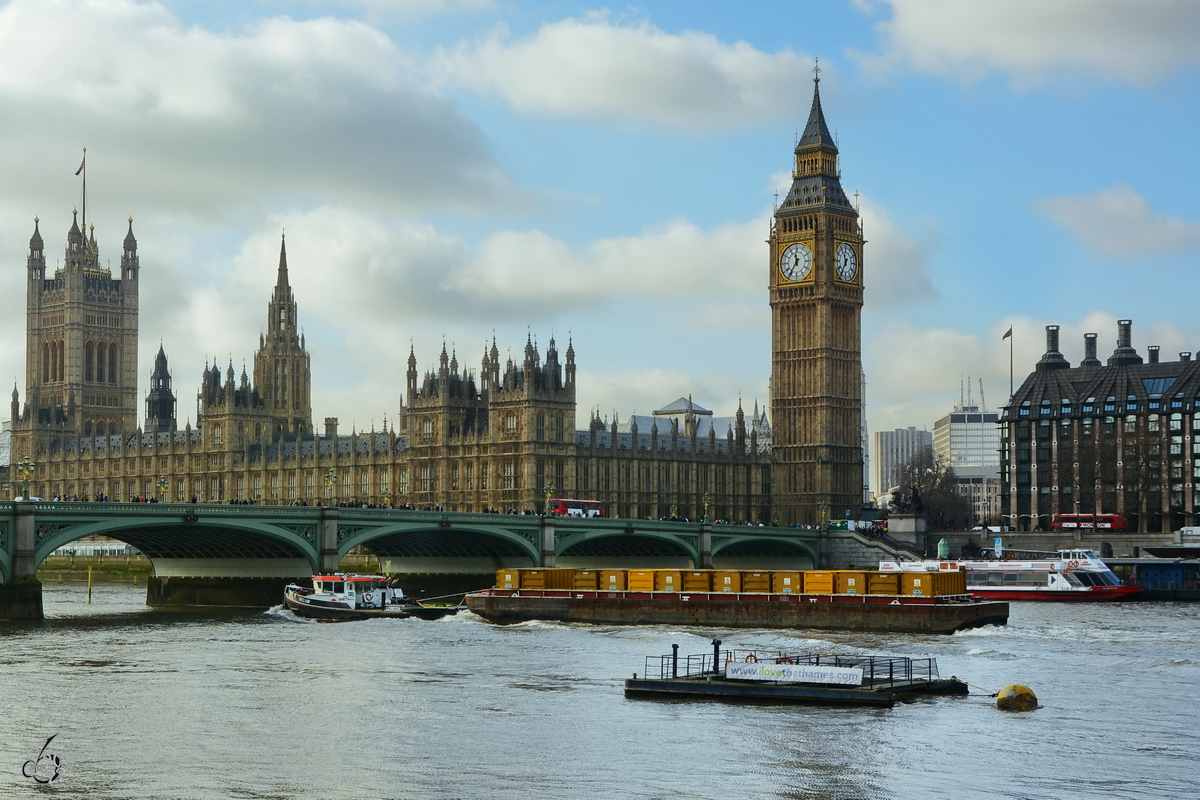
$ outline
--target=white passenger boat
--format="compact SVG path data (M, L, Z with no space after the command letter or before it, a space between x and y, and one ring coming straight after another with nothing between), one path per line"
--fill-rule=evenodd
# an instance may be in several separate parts
M291 584L285 588L284 599L286 605L297 616L314 619L340 621L380 618L403 618L412 616L405 607L409 604L400 587L390 585L391 580L387 576L335 573L313 576L312 588Z
M975 598L994 600L1076 601L1133 600L1143 590L1140 586L1124 584L1092 550L1061 550L1042 559L1024 560L928 560L922 561L880 562L880 572L920 572L963 571L967 572L967 590Z

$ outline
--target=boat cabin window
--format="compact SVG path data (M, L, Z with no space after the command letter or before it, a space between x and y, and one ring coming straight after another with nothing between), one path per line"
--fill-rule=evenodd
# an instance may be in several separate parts
M988 585L1023 586L1045 586L1048 581L1048 574L1039 572L1015 572L989 573Z

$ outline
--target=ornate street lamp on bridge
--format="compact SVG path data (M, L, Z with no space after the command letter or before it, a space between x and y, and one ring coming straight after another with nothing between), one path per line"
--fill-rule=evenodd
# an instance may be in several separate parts
M23 493L22 497L27 501L29 498L29 479L36 469L36 464L31 461L27 455L21 461L16 464L17 471L22 476L23 482Z
M165 502L165 494L169 487L169 481L165 476L161 476L156 480L156 485L159 495L159 502Z
M324 481L326 489L328 504L331 508L333 505L333 491L334 487L337 482L337 476L335 471L333 468L329 468L324 477Z

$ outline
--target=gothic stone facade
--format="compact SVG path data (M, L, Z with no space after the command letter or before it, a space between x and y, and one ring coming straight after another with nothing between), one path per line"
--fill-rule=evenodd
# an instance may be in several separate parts
M23 411L13 389L13 458L28 456L38 465L30 487L33 496L103 496L118 502L141 496L180 502L320 503L328 501L438 507L454 511L539 511L548 495L602 500L611 514L630 517L701 516L707 499L713 518L770 521L770 452L765 417L748 426L741 411L722 437L710 426L703 437L691 416L640 431L635 421L625 431L593 415L587 430L576 430L575 353L570 343L562 361L553 340L543 356L529 339L521 363L501 363L495 341L484 354L478 372L464 368L443 348L437 367L419 380L415 352L409 354L406 391L398 425L378 431L339 435L336 418L326 418L323 432L314 431L311 416L311 370L287 273L286 250L282 245L276 286L268 305L267 330L253 359L254 378L212 365L201 374L197 427L178 428L166 354L160 347L146 403L146 427L137 429L134 393L124 392L104 419L83 413L76 398L115 373L86 372L86 348L123 341L80 326L74 335L54 337L56 320L31 311L27 335L31 350L62 363L85 365L73 384L65 371L31 372ZM136 280L136 243L126 237L125 280ZM30 281L40 280L41 239L31 240ZM131 348L117 354L120 367L136 362L136 317ZM74 227L68 238L68 252L83 241ZM113 294L112 280L93 282ZM129 289L116 297L128 303Z
M1055 513L1114 513L1127 517L1131 530L1142 532L1170 531L1197 524L1200 503L1200 365L1188 352L1180 353L1178 361L1160 362L1158 347L1149 347L1147 361L1131 347L1131 321L1118 322L1117 348L1104 364L1096 356L1096 333L1085 334L1085 359L1074 369L1059 351L1059 326L1047 327L1047 351L1014 395L1002 417L1002 514L1020 530L1048 530Z

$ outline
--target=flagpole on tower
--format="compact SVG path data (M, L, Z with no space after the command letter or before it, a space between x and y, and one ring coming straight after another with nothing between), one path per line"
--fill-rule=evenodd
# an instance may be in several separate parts
M1001 339L1008 339L1010 344L1010 406L1014 395L1013 382L1013 328L1012 325Z
M86 148L83 148L83 158L80 166L76 173L77 176L82 173L83 178L82 199L82 228L85 232L84 235L86 239Z

